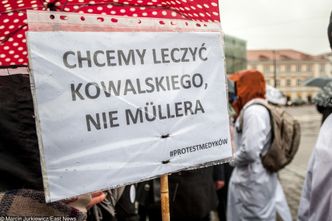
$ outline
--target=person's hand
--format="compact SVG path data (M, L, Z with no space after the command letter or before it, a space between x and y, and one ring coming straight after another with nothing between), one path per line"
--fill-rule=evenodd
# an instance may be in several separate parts
M221 180L217 180L219 181L215 181L215 184L216 190L222 189L225 185L225 182Z
M102 202L106 197L105 193L101 192L96 192L91 195L91 199L87 206L87 209L89 209L95 205Z
M82 212L85 212L92 207L97 204L103 201L106 197L105 193L101 192L97 192L90 194L86 194L66 200L62 201L65 203L69 206L74 208Z

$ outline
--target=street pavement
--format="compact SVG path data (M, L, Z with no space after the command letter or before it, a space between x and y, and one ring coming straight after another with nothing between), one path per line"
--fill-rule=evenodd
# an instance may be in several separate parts
M299 149L295 157L291 163L284 169L279 172L279 177L285 193L292 214L293 220L296 220L296 216L303 185L304 180L306 173L308 162L310 158L312 150L315 144L319 130L321 122L321 115L316 111L315 106L301 106L299 107L288 107L287 111L292 114L295 118L299 120L301 127L301 141Z

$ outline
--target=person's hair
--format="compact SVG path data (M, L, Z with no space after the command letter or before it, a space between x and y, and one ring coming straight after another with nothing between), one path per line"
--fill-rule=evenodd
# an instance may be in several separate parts
M331 12L328 28L328 38L330 43L330 47L332 50L332 10Z
M322 113L322 121L321 123L322 125L327 118L332 112L332 107L326 107L318 105L316 105L317 110L321 115Z

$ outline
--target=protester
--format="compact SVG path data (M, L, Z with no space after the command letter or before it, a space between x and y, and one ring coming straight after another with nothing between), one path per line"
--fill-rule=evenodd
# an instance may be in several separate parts
M169 175L169 191L170 213L170 217L172 221L182 221L186 220L195 221L210 221L210 212L217 208L217 198L215 184L217 184L216 180L213 180L213 175L214 167L209 167L186 171L183 171ZM152 221L161 221L160 188L158 179L146 182L139 184L138 196L140 204L140 220L145 221L147 216Z
M332 220L332 209L331 205L332 193L332 149L331 151L332 138L331 134L332 130L332 113L326 119L323 124L320 130L317 141L312 154L304 183L300 204L298 212L298 221L317 221Z
M332 82L329 82L317 95L314 99L314 102L316 105L318 112L322 114L322 124L328 116L332 111ZM330 43L330 47L332 50L332 10L331 12L327 33L328 33L328 38Z
M198 221L210 221L210 212L217 208L217 198L215 186L215 180L213 180L213 173L214 167L208 167L204 168L176 173L169 176L170 200L170 212L172 221L181 221L185 220Z
M223 184L224 185L220 188L215 188L217 189L218 203L217 211L219 219L219 221L226 221L227 202L228 192L229 183L233 168L229 163L226 163L221 165L219 170L216 171L221 171L220 180L222 180ZM227 78L228 92L228 111L230 119L230 124L231 136L234 132L234 123L236 115L236 114L231 104L236 98L235 87L234 82L228 79ZM232 135L231 138L233 144L234 139Z
M266 84L262 73L255 70L246 70L234 74L230 76L231 80L235 81L237 97L232 104L238 115L243 115L243 122L240 122L240 117L238 117L235 126L235 144L237 149L232 163L235 167L232 174L229 187L227 210L227 220L232 221L258 220L271 221L275 221L276 217L277 206L280 205L286 206L288 208L279 208L278 211L290 212L281 187L277 178L277 174L267 171L262 164L260 155L267 151L270 146L272 133L269 113L267 109L261 105L252 104L256 101L266 102L265 97ZM282 214L282 218L291 216ZM285 202L280 202L281 198Z
M328 33L328 38L330 43L330 47L332 50L332 12L331 10L330 20L329 18Z
M227 201L228 190L229 182L233 168L233 167L228 164L230 163L226 163L221 165L221 177L219 182L223 182L223 184L222 186L218 188L216 187L218 199L218 204L217 211L219 219L219 221L226 221Z
M125 189L126 188L122 187L120 188L114 189L112 190L104 191L105 196L106 195L105 199L101 202L93 206L88 210L87 217L87 221L126 221L125 218L119 220L116 216L116 209L115 209L118 202L122 197Z
M316 104L317 111L322 115L322 124L331 113L332 111L332 81L331 81L324 87L322 89L314 98L313 100L314 104Z
M125 186L123 194L122 194L120 199L116 202L115 208L117 221L139 221L138 208L137 198L136 191L137 186L136 184L132 184L132 185Z
M87 221L139 221L138 211L136 203L136 185L128 185L126 186L117 188L109 190L104 192L106 194L106 198L102 202L95 205L89 210L88 209L88 214Z
M332 101L332 81L329 84L325 86L321 92L317 96L314 101L319 108L321 108L323 117L322 124L315 147L314 148L309 164L305 180L299 207L298 212L298 221L325 221L332 220L332 209L331 205L332 193L332 151L331 147L332 143ZM330 22L328 28L328 36L332 50L332 13L331 11Z
M152 180L141 182L137 184L137 195L138 207L139 221L154 220L158 221L161 220L161 208L160 187L160 179L152 179Z

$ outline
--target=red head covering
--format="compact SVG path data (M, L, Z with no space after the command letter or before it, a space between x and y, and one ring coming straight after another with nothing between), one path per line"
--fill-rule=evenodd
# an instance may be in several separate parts
M244 70L230 75L229 79L235 82L236 87L237 99L233 104L233 106L237 112L238 113L239 113L246 103L255 98L265 98L266 86L265 80L263 74L260 72L256 70Z

